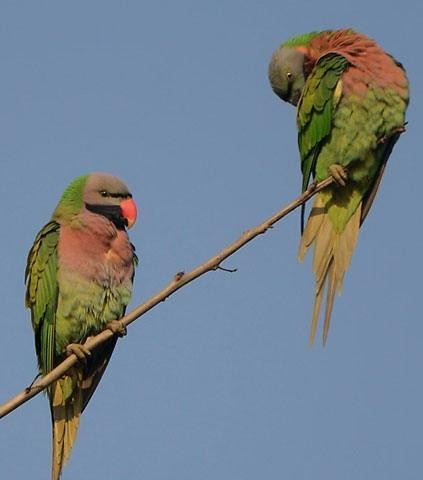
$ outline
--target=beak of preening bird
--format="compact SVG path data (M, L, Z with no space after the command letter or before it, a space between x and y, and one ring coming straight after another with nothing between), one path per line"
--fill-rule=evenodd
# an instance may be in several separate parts
M135 223L137 219L137 206L135 202L132 198L127 198L120 203L121 214L124 219L125 219L127 224L127 228L131 228Z

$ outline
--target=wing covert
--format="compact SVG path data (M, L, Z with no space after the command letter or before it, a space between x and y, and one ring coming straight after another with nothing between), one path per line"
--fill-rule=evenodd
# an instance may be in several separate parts
M31 317L35 335L36 350L40 368L43 373L50 371L53 367L54 345L54 331L58 292L57 276L58 260L57 249L59 237L59 223L52 221L45 225L38 234L29 253L25 272L26 292L25 304L31 311Z
M303 178L302 191L307 189L310 179L314 172L316 162L321 149L331 133L334 113L342 93L341 75L348 65L347 58L335 53L329 53L318 60L307 80L298 106L297 120L298 132L298 140Z

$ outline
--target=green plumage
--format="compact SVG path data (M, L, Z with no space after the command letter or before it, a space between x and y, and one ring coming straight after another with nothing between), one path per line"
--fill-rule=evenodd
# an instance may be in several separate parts
M297 123L299 132L298 139L303 177L302 191L306 190L311 176L315 171L316 162L324 143L328 141L328 138L332 130L334 112L336 104L335 91L338 82L348 63L344 57L334 54L328 54L321 59L311 73L304 88L298 107Z
M323 336L323 343L327 338L335 293L340 290L357 241L360 227L366 217L374 199L388 158L404 127L406 109L408 104L408 82L403 66L367 36L349 29L315 32L299 36L283 44L273 53L269 66L269 78L273 91L283 100L297 106L298 141L303 178L302 191L306 190L312 177L317 183L332 175L334 182L317 194L307 224L304 229L304 204L302 208L302 235L298 258L303 259L308 249L314 244L313 270L316 280L315 295L310 342L313 342L325 290L327 294Z
M312 39L320 35L322 33L320 32L312 32L304 34L292 38L281 45L284 47L292 47L301 46L309 44Z
M391 135L404 124L404 101L396 95L392 94L387 90L381 99L377 88L369 88L368 92L359 100L353 96L344 96L338 106L331 131L330 139L321 145L318 161L316 162L314 174L317 181L321 181L328 176L329 167L334 164L340 164L348 170L349 183L346 189L332 188L328 197L328 212L336 231L342 231L349 219L365 196L370 193L381 166L386 162L398 135L394 135L386 142L380 142L384 137ZM387 148L387 144L392 144L391 148Z
M53 360L55 352L54 344L55 338L55 323L58 293L57 276L58 263L57 250L59 234L59 224L52 220L39 233L29 254L25 275L27 282L26 306L31 309L31 317L35 335L36 351L41 372L45 374L53 369Z
M27 288L26 295L26 306L30 308L39 368L43 375L47 374L67 356L69 345L80 348L87 338L98 333L114 320L121 318L131 297L132 282L137 259L124 227L129 221L124 215L121 206L126 202L131 224L136 220L136 207L126 186L119 180L107 174L92 174L76 178L65 191L53 214L52 219L39 232L29 253L25 275ZM95 390L105 370L117 340L115 336L93 350L84 364L77 364L48 389L53 426L53 456L52 479L59 480L63 464L67 461L77 433L80 416Z

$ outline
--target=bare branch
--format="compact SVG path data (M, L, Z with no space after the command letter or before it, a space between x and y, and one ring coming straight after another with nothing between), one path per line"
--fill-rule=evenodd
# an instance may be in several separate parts
M334 182L331 176L317 184L313 183L303 194L272 216L255 227L244 232L240 238L211 258L188 273L178 272L167 286L148 300L120 319L123 325L127 326L181 288L209 271L220 270L233 271L220 266L222 262L256 237L263 234L277 222L314 196L318 192ZM72 354L45 376L39 378L30 386L0 406L0 418L5 416L39 393L59 378L78 361L76 355ZM84 345L90 351L113 336L112 330L106 329L94 337L90 338Z

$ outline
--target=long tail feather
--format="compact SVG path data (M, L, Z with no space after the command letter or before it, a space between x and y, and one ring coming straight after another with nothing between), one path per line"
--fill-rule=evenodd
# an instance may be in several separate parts
M88 364L82 368L75 367L59 380L53 384L49 391L51 415L52 419L52 480L59 480L63 466L67 463L77 435L81 415L98 385L111 356L116 343L117 337L115 337L93 350Z
M316 333L319 315L320 312L323 295L323 289L319 288L321 289L316 288L315 301L313 311L311 328L309 338L309 345L311 346L313 345Z
M53 384L50 394L51 404L52 426L52 480L59 480L62 469L68 460L77 435L82 407L82 394L79 386L80 380L77 372L72 372L71 375L67 375Z
M314 250L313 269L316 281L315 297L309 341L311 346L314 342L315 336L325 288L326 288L326 303L323 330L323 344L325 345L328 335L335 294L341 290L344 276L348 268L357 242L360 225L361 213L361 203L357 208L342 231L337 233L324 206L324 198L322 194L318 194L313 207L302 237L299 249L299 259L303 260L308 249L314 243Z
M329 277L328 281L329 283L327 287L327 295L325 316L323 330L323 345L327 344L326 343L330 325L331 316L337 284L336 278L334 270L334 266L335 264L333 260L332 260L327 271L327 276Z

